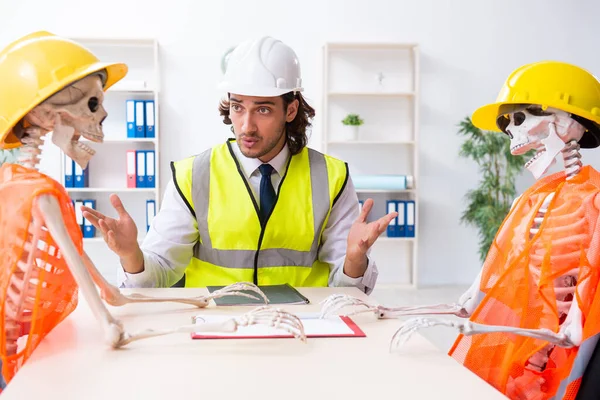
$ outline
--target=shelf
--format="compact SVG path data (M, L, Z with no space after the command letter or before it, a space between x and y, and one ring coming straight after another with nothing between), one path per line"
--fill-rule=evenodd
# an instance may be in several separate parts
M329 92L327 96L334 97L412 97L415 95L414 92Z
M407 193L416 192L416 189L395 189L391 190L383 189L356 189L357 194L358 193Z
M116 84L115 86L109 88L106 92L109 93L146 93L151 94L155 92L156 91L152 88L135 88L119 87L118 88Z
M136 138L114 139L107 139L100 143L92 141L89 140L82 137L79 140L79 141L91 143L95 143L99 145L103 144L118 143L156 143L158 139L154 138Z
M66 188L67 192L86 192L90 193L97 192L97 193L104 192L119 192L117 193L126 192L156 192L158 188L74 188L70 187Z
M145 38L136 38L116 37L112 38L106 37L72 37L70 39L78 42L83 43L88 46L111 46L128 47L149 46L153 46L157 43L155 39Z
M392 242L396 241L400 242L401 241L410 242L414 242L416 238L412 237L394 237L382 236L377 239L375 243L380 242Z
M411 49L419 46L415 43L387 43L383 42L375 43L367 43L355 42L339 43L331 42L327 44L328 50L382 50L405 49Z
M83 238L83 242L86 243L105 243L103 238L100 236L101 237L87 238ZM138 237L138 242L142 242L144 238L145 237Z
M328 141L327 144L356 145L394 145L392 144L401 145L414 145L416 141L374 141L352 140L348 140L346 141Z

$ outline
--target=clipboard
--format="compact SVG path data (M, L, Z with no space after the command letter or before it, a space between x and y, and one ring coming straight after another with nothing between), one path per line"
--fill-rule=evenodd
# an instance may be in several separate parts
M272 285L258 286L263 292L268 299L270 305L279 304L298 305L310 303L309 299L302 295L297 289L286 283L281 285ZM241 291L258 297L259 299L254 299L241 296L226 296L214 299L213 300L217 306L261 305L265 304L263 299L254 292L250 291ZM225 286L207 286L207 290L211 293Z
M366 337L366 335L358 325L348 316L334 316L326 318L320 318L320 313L296 313L303 323L305 333L307 338L320 338L335 337L339 338L362 337ZM283 330L266 325L256 324L257 325L243 326L238 328L236 332L193 332L191 335L192 339L255 339L278 338L292 338L294 336ZM232 315L218 314L210 314L208 315L199 315L194 317L194 324L222 322L233 317Z

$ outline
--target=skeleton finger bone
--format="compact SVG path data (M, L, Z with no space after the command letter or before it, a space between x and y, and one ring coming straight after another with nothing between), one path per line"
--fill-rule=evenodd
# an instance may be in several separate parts
M412 318L407 320L397 331L392 338L390 345L390 352L395 348L401 347L411 337L413 333L422 328L426 328L436 326L458 327L459 323L453 321L447 320L424 318L420 317L418 318Z
M322 301L323 306L321 312L321 318L325 318L332 315L339 310L347 306L362 306L366 308L344 315L350 316L360 313L373 311L378 319L395 318L401 316L431 314L465 316L466 312L459 304L439 304L419 306L387 307L369 304L363 300L346 295L340 294L334 294Z
M322 306L320 318L325 318L330 316L341 309L348 306L362 306L366 308L345 315L355 315L355 314L373 311L379 316L380 315L379 311L382 307L370 304L360 299L344 294L333 294L321 301Z
M242 292L242 290L253 292L260 296L267 304L268 300L264 293L254 284L244 282L232 284L214 292L206 296L188 297L155 297L138 294L126 295L122 294L118 288L110 284L102 275L95 266L93 262L85 251L82 258L87 270L100 290L102 299L112 306L120 306L131 303L154 302L174 302L192 305L201 308L206 307L211 299L232 295L236 295L256 299L261 299L254 295Z
M266 325L274 328L283 330L303 342L306 342L306 336L302 322L297 316L280 309L267 306L262 306L238 317L234 317L225 321L210 323L185 325L170 329L163 329L159 330L149 329L131 334L126 334L118 345L122 346L137 340L176 333L195 332L235 332L240 326L261 325Z

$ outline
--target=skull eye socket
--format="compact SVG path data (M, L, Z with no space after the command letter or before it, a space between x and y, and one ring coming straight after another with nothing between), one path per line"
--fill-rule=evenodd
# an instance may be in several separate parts
M522 112L518 112L513 114L514 123L516 126L520 126L525 120L526 117L524 113Z
M88 101L88 108L89 108L91 112L95 112L98 110L99 106L99 101L97 97L91 97Z
M508 126L510 122L510 117L505 115L500 115L497 119L496 123L499 129L504 133L508 135L511 140L514 136L506 129Z

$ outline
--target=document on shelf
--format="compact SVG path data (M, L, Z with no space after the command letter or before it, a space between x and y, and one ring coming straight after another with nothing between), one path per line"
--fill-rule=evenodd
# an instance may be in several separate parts
M300 318L303 325L305 333L308 338L339 337L367 337L361 329L349 316L333 316L321 319L319 313L296 313L295 315ZM192 333L192 339L219 339L234 338L238 339L265 338L293 338L293 335L282 329L260 324L255 325L241 326L234 332L215 332L205 331ZM199 315L194 318L194 323L200 326L204 324L220 323L232 318L232 315L214 314L208 315Z

